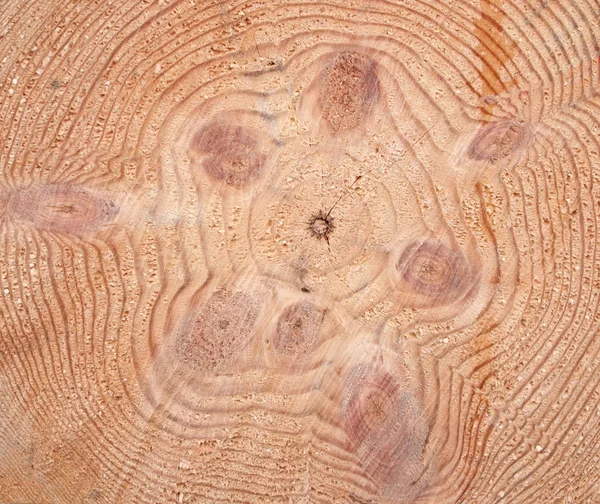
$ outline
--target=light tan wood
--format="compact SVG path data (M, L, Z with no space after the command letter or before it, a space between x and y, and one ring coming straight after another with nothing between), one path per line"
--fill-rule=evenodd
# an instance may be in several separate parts
M107 503L199 503L600 504L600 360L600 262L598 258L600 202L599 5L586 0L446 2L420 1L245 2L189 0L3 1L0 10L0 502L54 504Z

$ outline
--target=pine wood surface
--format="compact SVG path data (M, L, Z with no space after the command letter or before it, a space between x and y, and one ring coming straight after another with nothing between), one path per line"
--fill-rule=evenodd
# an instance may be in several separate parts
M333 0L323 1L95 0L3 0L0 4L0 502L48 504L203 503L600 504L600 272L598 218L600 214L600 5L595 0Z

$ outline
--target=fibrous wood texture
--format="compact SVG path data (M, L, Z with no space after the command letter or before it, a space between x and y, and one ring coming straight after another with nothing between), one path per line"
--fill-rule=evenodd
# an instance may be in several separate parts
M600 392L600 263L598 257L600 202L599 4L592 0L321 1L87 0L2 0L0 16L0 501L27 503L474 503L599 503Z

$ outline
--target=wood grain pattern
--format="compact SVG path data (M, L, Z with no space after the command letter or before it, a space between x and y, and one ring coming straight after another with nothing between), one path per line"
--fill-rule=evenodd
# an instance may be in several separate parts
M270 2L194 0L121 1L5 0L0 11L0 502L49 504L186 503L600 504L600 232L600 5L588 0L516 1L511 0Z

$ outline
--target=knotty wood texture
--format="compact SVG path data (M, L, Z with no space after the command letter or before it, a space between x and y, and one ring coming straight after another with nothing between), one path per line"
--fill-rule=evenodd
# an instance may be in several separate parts
M511 1L321 1L87 0L3 0L0 11L0 501L39 503L350 503L451 504L600 503L600 307L600 262L598 255L600 200L599 4L590 0Z

